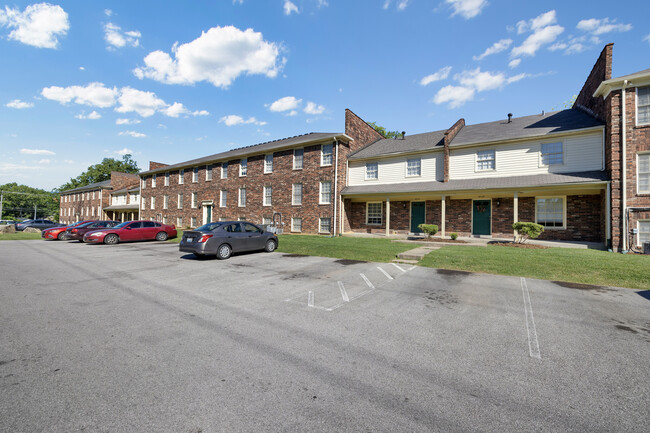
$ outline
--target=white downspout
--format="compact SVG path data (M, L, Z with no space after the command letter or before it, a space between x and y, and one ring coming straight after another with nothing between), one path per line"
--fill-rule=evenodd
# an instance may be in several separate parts
M622 232L623 240L623 251L627 251L628 247L627 242L627 233L626 210L627 199L626 188L626 87L628 84L628 80L624 80L622 91L622 101L620 105L620 109L622 112L622 153L621 151L622 159L621 169L622 181L622 220L623 228Z
M335 178L335 185L334 210L333 214L334 219L333 224L333 236L336 236L337 224L337 213L338 195L339 197L338 188L338 151L339 143L337 139L335 138Z

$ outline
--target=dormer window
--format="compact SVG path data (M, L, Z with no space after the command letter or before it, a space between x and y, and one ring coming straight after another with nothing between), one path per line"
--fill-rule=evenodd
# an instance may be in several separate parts
M378 178L378 163L376 162L372 162L370 163L366 163L366 172L365 179L368 180L377 180Z
M646 86L637 88L637 125L650 125L650 86Z
M407 171L406 175L410 177L415 176L421 176L421 159L419 158L415 158L411 159L407 159Z
M476 155L476 171L480 171L495 170L495 150L486 150L484 151L478 151Z
M541 146L541 166L548 166L552 165L563 164L563 142L556 142L554 143L543 143Z

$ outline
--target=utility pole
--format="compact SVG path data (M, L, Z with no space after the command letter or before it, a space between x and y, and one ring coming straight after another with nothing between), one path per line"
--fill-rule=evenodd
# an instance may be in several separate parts
M37 219L37 205L35 205L34 208L34 220Z
M2 213L3 207L2 209L3 203L3 193L0 192L0 219L2 219Z

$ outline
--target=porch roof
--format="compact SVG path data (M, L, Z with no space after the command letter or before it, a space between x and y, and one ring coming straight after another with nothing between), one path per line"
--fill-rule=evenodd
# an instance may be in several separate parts
M606 171L591 171L590 172L568 173L554 173L534 175L490 178L466 179L451 180L447 182L436 181L399 183L395 184L379 184L348 186L342 190L341 195L380 194L436 192L472 190L505 189L560 185L595 183L602 183L610 180Z
M115 205L108 206L102 209L105 210L111 210L126 211L139 210L139 206L136 202L136 204Z

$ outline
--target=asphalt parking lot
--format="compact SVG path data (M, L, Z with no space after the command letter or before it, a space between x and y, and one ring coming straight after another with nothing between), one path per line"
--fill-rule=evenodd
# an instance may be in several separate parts
M176 243L144 243L110 246L38 241L2 241L0 247L0 432L83 432L380 431L610 431L643 432L650 423L648 367L650 363L650 294L627 289L566 285L538 280L274 253L241 254L226 261L202 260L178 252Z

